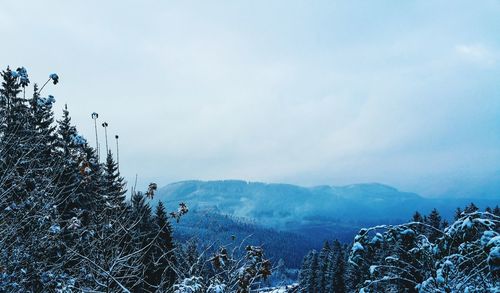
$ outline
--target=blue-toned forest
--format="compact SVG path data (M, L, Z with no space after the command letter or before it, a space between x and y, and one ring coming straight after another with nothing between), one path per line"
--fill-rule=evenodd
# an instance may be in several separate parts
M183 181L160 187L152 182L144 191L121 178L117 156L108 146L103 158L71 121L71 105L56 105L57 97L50 95L51 87L63 85L63 79L53 72L39 84L32 82L26 69L12 67L1 71L0 106L0 292L167 292L184 293L207 292L315 292L498 292L500 285L500 211L496 198L474 199L431 199L379 184L307 187L240 181ZM98 113L92 115L97 129Z

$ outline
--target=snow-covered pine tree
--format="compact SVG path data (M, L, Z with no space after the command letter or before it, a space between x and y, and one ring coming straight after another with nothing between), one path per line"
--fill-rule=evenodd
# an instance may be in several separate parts
M157 206L155 212L155 219L157 234L152 253L152 257L154 264L154 270L148 278L150 283L155 286L161 291L165 291L174 285L176 278L176 274L174 270L176 266L176 262L174 254L174 250L175 246L173 241L172 232L172 227L169 221L166 211L162 202L160 201Z
M309 274L311 265L312 257L312 251L310 251L304 256L301 268L299 274L299 287L301 288L301 292L307 292L305 291L309 286Z
M328 271L328 280L329 282L325 292L336 292L336 290L341 290L338 292L342 292L341 289L345 287L345 282L343 278L345 273L345 257L344 248L338 240L335 240L332 244L331 253L329 261L330 263Z
M36 138L38 148L36 151L38 159L43 161L47 165L51 165L52 161L54 161L54 147L56 140L56 127L54 124L54 114L52 109L56 99L50 95L45 98L40 96L38 85L34 83L33 91L33 95L30 101L30 107L32 120L31 125L33 128L33 134Z
M177 282L181 282L182 280L191 276L198 276L207 275L211 274L206 272L208 269L206 265L209 261L206 256L199 253L198 248L198 242L196 238L190 239L182 244L178 244L174 252L174 256L176 264L175 268L177 272ZM213 270L211 272L213 275Z
M440 233L441 225L441 217L437 209L433 209L426 219L426 224L429 226L426 230L426 234L431 242L438 238L442 234Z
M428 229L432 229L429 224L412 222L407 224L392 226L379 226L368 229L363 229L356 237L350 256L350 261L360 267L362 263L368 261L370 275L359 283L362 292L387 292L392 291L403 292L494 292L500 285L500 218L490 213L474 212L469 214L465 213L456 221L442 231L440 236L434 242L430 242L425 234L416 234L415 226L423 225ZM406 239L407 243L407 251L414 257L410 263L407 259L401 259L399 255L390 254L386 257L375 261L371 261L363 257L364 252L370 250L383 251L383 246L378 246L379 242L393 244L395 240ZM377 241L372 240L379 235Z
M424 218L417 210L412 217L412 222L424 223ZM424 232L424 231L423 227L419 226L418 227L417 229L422 229L417 232L422 233Z
M330 259L329 257L331 253L331 249L328 241L324 241L324 245L319 254L319 263L320 269L318 279L319 281L317 285L318 287L318 292L323 293L323 292L327 292L327 288L328 280L330 277L328 274L328 270L330 263Z
M107 224L112 225L112 220L124 220L124 216L126 215L126 207L125 196L126 192L124 180L120 175L117 165L113 158L111 151L109 151L107 155L105 164L103 168L103 177L102 184L103 194L102 194L105 205L105 213L107 218L106 220Z
M457 207L454 214L454 219L455 221L459 219L462 215L463 212L461 208L459 207Z
M285 284L288 280L287 270L285 262L282 258L280 258L277 263L275 270L273 272L273 278L275 283L280 285Z
M60 191L56 196L58 213L62 216L60 226L65 227L68 223L68 221L74 217L78 217L78 210L80 206L78 202L82 192L81 184L86 173L91 171L85 167L81 168L79 164L80 157L82 156L79 143L79 136L75 127L71 123L71 118L66 104L63 110L62 119L57 121L58 126L56 143L58 160L60 160L59 167L56 171L57 177L57 184Z
M179 261L173 259L174 267L167 266L163 261L172 259L173 242L166 212L159 208L155 217L151 217L151 209L145 201L143 193L133 191L131 203L119 213L107 213L106 200L112 198L123 205L124 186L112 158L103 165L98 162L95 151L77 131L71 120L67 106L63 111L63 117L55 125L52 109L54 101L53 96L43 97L35 84L32 99L26 99L26 90L29 80L24 67L14 71L8 69L2 72L2 87L0 91L0 195L0 292L148 292L161 291L172 285L173 273L183 278L172 287L180 289L180 284L192 284L191 280L201 281L206 292L218 292L221 288L229 291L247 292L270 274L270 262L265 257L261 247L247 246L244 257L236 257L236 253L225 250L225 266L221 269L207 270L209 259L198 253L196 257L188 253L186 259L195 264L183 271ZM189 210L185 204L181 203L178 210L170 214L177 220ZM44 87L51 81L55 84L60 80L56 74L51 74ZM152 184L147 193L151 197L156 188L156 184ZM159 287L155 277L161 273ZM195 244L189 251L196 251ZM155 248L161 248L156 255ZM194 272L200 276L191 276Z
M0 103L1 108L0 113L3 118L2 124L0 129L2 138L0 148L2 152L1 156L0 167L4 188L13 191L8 193L10 197L3 196L3 200L18 204L27 198L29 191L33 189L30 164L32 163L31 158L34 155L33 150L33 140L29 125L30 119L30 112L25 98L20 96L23 87L19 81L19 73L8 68L0 73L3 79L0 94L1 98Z
M307 282L308 286L305 288L307 288L307 292L312 293L318 293L319 291L318 284L319 284L320 264L319 259L319 255L317 251L313 250L311 256L311 260L307 278Z
M465 206L464 212L467 213L473 213L479 210L479 209L472 201L466 208Z
M153 289L150 283L149 285L146 280L148 275L154 271L154 264L152 258L152 251L153 243L156 234L154 224L151 215L152 211L143 193L141 192L134 191L132 195L131 204L131 218L133 222L131 234L132 251L142 250L143 252L137 261L137 265L141 268L139 271L135 281L129 279L129 283L134 292L147 292Z
M341 249L338 254L335 268L334 273L331 277L333 281L333 285L331 289L331 291L325 291L325 293L327 292L338 293L344 293L348 291L346 291L345 276L345 261L346 263L345 255L343 249Z
M325 243L323 248L318 254L315 250L311 250L304 258L303 264L299 274L299 288L300 292L316 292L321 293L346 292L346 283L345 279L346 269L346 264L345 249L337 239L330 245Z
M79 144L81 155L78 161L80 172L83 176L80 187L83 191L78 199L79 204L79 208L83 210L83 215L81 220L83 225L92 224L101 226L105 221L105 214L106 202L103 195L106 194L105 175L104 177L103 166L98 161L96 151L82 138L82 140Z
M500 216L500 208L497 204L493 210L493 214L497 216Z
M2 114L0 130L0 192L2 196L0 200L0 238L1 262L4 273L1 278L8 276L8 281L0 280L0 291L29 291L40 292L45 287L43 275L50 268L54 274L61 269L63 264L56 252L61 245L62 241L57 235L60 230L57 220L57 213L54 208L56 202L54 198L57 191L55 187L54 158L46 154L50 152L53 130L50 124L53 118L49 105L43 112L43 116L38 112L33 111L25 94L25 89L29 82L26 71L21 67L15 71L7 70L2 72L3 82L0 91L0 110ZM34 98L38 98L35 86ZM20 96L21 88L24 93Z

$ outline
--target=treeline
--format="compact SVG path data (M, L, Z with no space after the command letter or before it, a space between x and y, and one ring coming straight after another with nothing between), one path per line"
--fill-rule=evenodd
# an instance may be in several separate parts
M104 162L100 161L96 152L78 132L65 105L61 119L55 121L53 110L55 99L52 95L42 96L42 91L49 83L58 84L59 76L53 73L41 88L35 84L30 91L28 73L24 68L8 69L1 72L2 84L0 90L0 292L203 292L223 288L232 292L248 292L257 281L270 274L270 264L260 247L247 246L242 258L233 258L234 253L223 248L211 255L200 254L190 243L177 243L172 237L171 220L178 221L187 211L187 206L181 203L175 211L168 213L161 201L153 210L148 201L154 194L157 185L151 184L146 192L132 190L130 201L126 200L126 186L111 151L107 151Z
M327 242L319 253L313 250L304 259L304 264L300 273L299 292L312 292L317 293L336 292L493 292L500 287L500 210L497 205L494 209L487 207L482 213L477 206L472 203L463 209L457 208L454 220L451 224L441 218L440 213L435 209L423 216L417 211L409 223L398 225L382 225L370 228L362 228L354 239L354 243L347 248L336 243L331 249Z
M329 242L325 242L323 248L318 252L315 250L310 251L304 258L300 273L299 274L299 285L301 292L326 292L339 293L346 292L346 266L348 247L335 240L331 246L330 246Z
M276 264L282 259L286 268L292 268L296 269L300 268L303 256L313 247L321 247L322 241L316 238L309 238L295 233L285 232L263 227L257 224L241 220L235 217L219 214L215 212L192 210L188 216L179 223L173 223L174 231L174 236L177 240L184 241L192 239L199 239L198 246L202 249L207 246L213 247L213 243L217 244L216 248L221 245L229 247L239 246L241 242L262 244L265 248L267 257Z

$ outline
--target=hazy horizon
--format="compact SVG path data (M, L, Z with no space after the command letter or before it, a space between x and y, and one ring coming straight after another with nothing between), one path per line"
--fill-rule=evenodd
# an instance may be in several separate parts
M91 145L95 145L91 112L100 113L100 123L108 121L110 145L114 151L114 134L120 134L120 169L131 186L137 173L140 187L153 180L160 186L173 182L193 179L212 180L233 178L250 181L285 183L308 186L377 182L426 196L452 195L473 197L500 193L500 42L498 37L500 6L499 1L469 2L402 2L384 1L375 3L320 1L309 4L299 1L254 1L250 3L227 1L220 5L194 1L172 2L90 1L74 3L51 1L22 3L4 0L0 14L0 31L6 41L0 48L1 66L26 66L32 82L44 83L49 73L58 72L61 84L44 89L44 95L53 94L56 99L55 114L60 118L62 106L67 103L74 122ZM100 148L104 150L104 133L100 126Z

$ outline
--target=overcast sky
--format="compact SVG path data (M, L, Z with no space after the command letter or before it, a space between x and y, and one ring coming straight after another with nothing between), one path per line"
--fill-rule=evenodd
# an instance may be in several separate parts
M311 185L339 185L363 182L380 182L425 195L500 193L500 1L135 1L0 1L0 66L26 66L32 81L43 83L51 71L60 74L60 84L43 90L56 96L56 114L60 116L63 105L67 103L75 123L91 144L95 144L91 114L95 110L109 124L109 135L120 134L122 172L130 183L137 172L140 184L154 180L160 185L187 179L238 179ZM105 138L100 127L101 142Z

